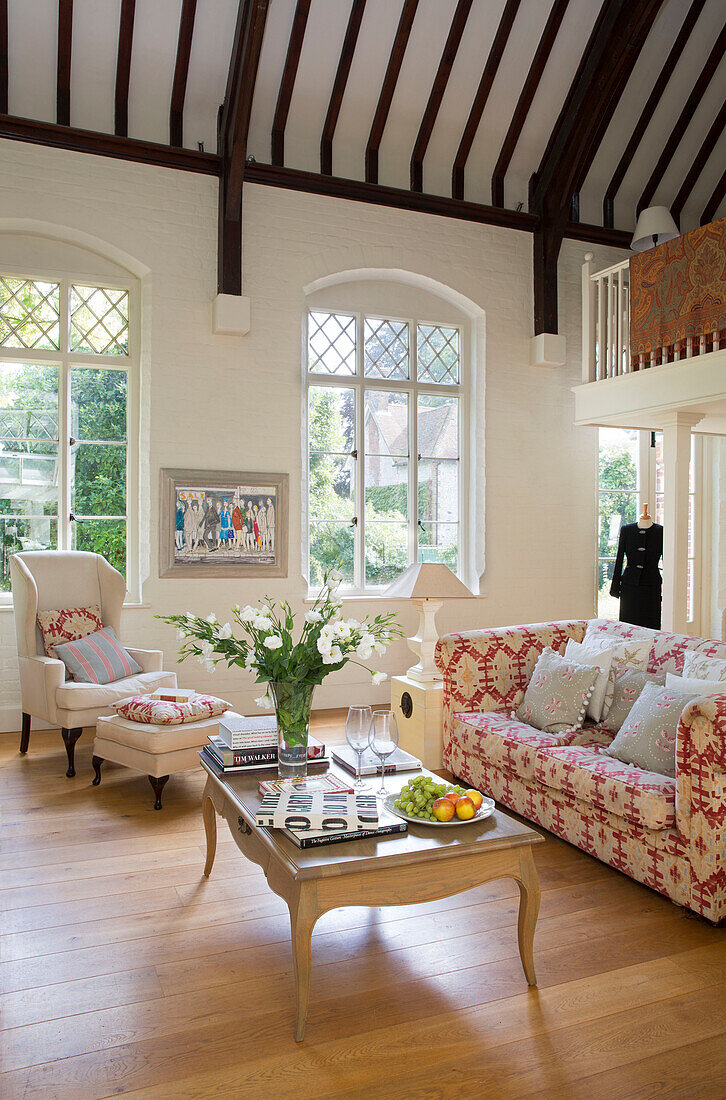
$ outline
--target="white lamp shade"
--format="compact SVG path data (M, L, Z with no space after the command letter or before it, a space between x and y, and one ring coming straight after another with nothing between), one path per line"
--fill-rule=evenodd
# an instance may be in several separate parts
M643 210L637 220L635 231L631 243L631 250L638 252L645 251L657 245L673 239L680 235L679 230L668 209L663 206L655 206Z
M391 598L440 600L450 598L465 598L473 596L471 592L446 565L434 563L414 563L395 581L386 589L385 595Z

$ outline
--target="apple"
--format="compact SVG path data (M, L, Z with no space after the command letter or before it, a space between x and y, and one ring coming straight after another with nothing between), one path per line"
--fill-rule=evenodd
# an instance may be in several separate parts
M448 792L444 797L451 801L452 805L456 805L457 802L462 795L458 792L454 790Z
M458 800L455 806L456 816L462 820L469 820L475 816L476 812L476 808L472 799L467 796L461 796Z
M476 810L479 810L483 802L483 795L479 791L472 789L465 791L466 797L470 798L474 804Z
M433 802L432 808L432 813L438 821L447 822L451 820L455 813L455 808L453 802L447 797L442 797Z

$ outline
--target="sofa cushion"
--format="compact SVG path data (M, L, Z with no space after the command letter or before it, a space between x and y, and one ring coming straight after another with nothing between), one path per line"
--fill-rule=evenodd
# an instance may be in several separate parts
M546 647L540 655L527 688L522 702L517 709L516 716L519 720L547 733L557 734L581 728L585 719L587 707L600 672L599 668L579 664Z
M550 788L563 792L622 818L636 825L656 830L675 827L675 806L676 784L674 779L624 764L591 747L571 746L543 747L535 754L534 779Z
M44 649L47 657L56 657L52 648L67 641L73 641L103 629L102 613L100 607L94 604L87 607L45 610L37 612L37 620L43 639Z
M644 687L607 752L621 762L671 777L675 776L677 730L683 711L696 695L672 690L649 682Z
M726 660L709 657L698 651L688 651L684 656L683 673L684 677L721 682L726 682Z
M143 673L102 685L69 681L56 690L56 706L66 710L81 710L110 707L113 703L131 696L152 692L169 684L169 673L164 671Z
M639 669L621 665L615 669L613 697L610 709L603 722L604 727L614 734L618 732L625 721L646 683L655 683L661 686L665 684L665 674L649 673Z
M97 632L53 647L53 655L62 660L76 682L89 683L98 685L105 684L135 675L142 671L141 667L121 644L112 627L106 627Z
M605 734L596 727L589 727L566 734L553 734L538 730L517 720L504 710L491 712L455 714L453 720L453 735L461 750L486 761L498 768L524 779L533 779L537 751L542 748L557 747L576 741L589 745L608 745L612 735Z

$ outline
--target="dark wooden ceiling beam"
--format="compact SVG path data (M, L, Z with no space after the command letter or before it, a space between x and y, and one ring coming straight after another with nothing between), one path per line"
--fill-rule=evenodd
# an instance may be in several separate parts
M170 145L177 147L183 147L183 115L197 4L197 0L183 0L180 22L170 108Z
M279 92L273 122L271 138L271 159L273 164L284 165L284 135L306 29L311 4L311 0L297 0Z
M677 36L654 84L652 90L606 190L603 202L603 221L608 228L614 225L614 204L616 196L666 87L689 39L703 8L705 0L693 0Z
M700 220L700 225L704 225L709 223L714 219L719 208L726 197L726 171L725 169L706 206L703 211Z
M638 214L649 205L688 127L699 104L723 58L726 50L726 22L709 54L706 62L663 148L657 163L642 193L637 206Z
M531 65L495 166L491 184L492 204L498 206L504 206L504 192L505 176L526 120L559 30L563 18L570 0L554 0L550 13Z
M423 161L463 35L473 0L458 0L447 37L414 145L410 163L410 186L413 191L423 191Z
M120 136L128 136L128 109L129 87L135 11L135 0L122 0L120 18L115 90L115 135Z
M59 0L58 7L57 64L56 121L60 125L70 126L71 68L72 46L73 0Z
M463 200L465 192L465 167L498 70L520 5L520 0L507 0L491 47L459 145L452 170L452 197Z
M8 112L9 103L8 96L9 73L8 54L8 0L0 0L0 115Z
M394 40L365 151L365 181L371 183L378 183L378 154L400 71L404 58L419 0L404 0L403 6Z
M121 137L104 133L57 125L0 113L0 137L45 146L109 157L128 161L215 176L219 176L221 169L221 159L213 154L173 148L167 145Z
M218 288L220 293L240 295L242 291L241 247L242 191L251 112L266 22L269 0L240 0L238 16L230 62L225 99L219 117L219 149L222 160L220 180L218 219Z
M681 213L685 204L688 200L698 179L711 156L726 126L726 99L712 124L697 154L689 171L670 208L673 218L679 223Z
M347 83L366 4L366 0L353 0L350 14L322 133L320 150L321 174L332 174L332 152L334 135Z
M604 0L571 86L549 139L539 167L530 187L530 209L539 219L534 242L535 333L557 332L557 260L567 224L573 193L580 190L600 142L626 86L646 38L664 0Z

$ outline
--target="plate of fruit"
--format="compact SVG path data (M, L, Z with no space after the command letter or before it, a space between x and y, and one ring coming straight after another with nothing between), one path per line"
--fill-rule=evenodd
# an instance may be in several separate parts
M460 786L451 784L431 776L419 776L407 782L398 794L389 794L385 800L385 806L391 813L410 822L444 826L462 825L487 818L495 811L495 801L473 789L467 790Z

